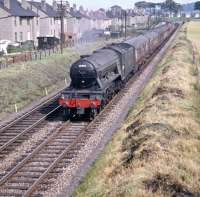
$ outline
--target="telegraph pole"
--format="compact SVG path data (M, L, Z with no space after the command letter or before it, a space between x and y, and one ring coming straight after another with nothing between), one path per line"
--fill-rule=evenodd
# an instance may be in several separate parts
M61 13L60 17L61 23L61 46L60 44L61 49L61 53L63 53L63 49L64 39L64 15L65 13L64 12L63 1L61 0Z
M59 5L58 6L58 11L60 20L61 28L60 26L61 31L60 38L60 45L61 53L63 53L64 44L65 40L64 27L64 19L66 15L67 7L67 3L69 2L62 0L58 1Z
M125 9L125 41L127 38L127 11Z
M121 25L122 36L123 36L123 32L124 32L124 36L126 41L127 35L127 11L126 10L122 10L121 15L121 22L122 20Z

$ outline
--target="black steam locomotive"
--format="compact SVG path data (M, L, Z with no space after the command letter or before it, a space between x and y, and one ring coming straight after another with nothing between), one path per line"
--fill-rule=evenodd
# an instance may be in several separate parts
M63 115L65 119L71 118L87 114L92 118L99 112L126 83L131 76L138 71L145 62L155 51L172 33L175 29L175 25L171 23L167 23L150 31L121 43L112 44L94 52L91 55L82 57L72 65L70 70L71 84L66 90L62 92L62 96L59 100L59 104L63 107Z

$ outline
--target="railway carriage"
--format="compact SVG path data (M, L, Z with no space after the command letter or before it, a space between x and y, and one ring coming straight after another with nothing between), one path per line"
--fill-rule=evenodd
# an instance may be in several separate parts
M152 55L155 51L158 46L159 48L160 43L160 40L158 38L159 33L158 32L150 31L150 32L143 35L149 39L149 55Z
M70 86L63 91L58 103L63 107L63 117L66 119L88 114L92 120L96 114L100 112L101 110L126 83L130 77L135 74L146 61L164 41L168 38L175 27L169 23L158 28L149 31L143 35L138 36L121 43L109 45L101 49L94 52L90 55L81 57L78 61L72 64L70 71L71 82Z
M147 38L143 35L141 35L132 39L126 40L128 41L124 42L130 45L131 45L134 52L134 58L135 60L134 64L139 65L137 66L144 64L144 63L146 59L147 57L148 59L149 53L149 42L148 38Z

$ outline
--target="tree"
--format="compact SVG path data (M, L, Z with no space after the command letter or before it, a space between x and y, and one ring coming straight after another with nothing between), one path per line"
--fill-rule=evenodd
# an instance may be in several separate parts
M180 4L179 4L172 0L166 0L163 4L163 8L171 13L177 13L180 9L181 8Z
M142 9L149 8L156 8L154 7L158 4L144 1L139 1L141 2L136 2L135 5L137 8L144 8Z
M196 10L200 10L200 1L197 1L194 6L195 11Z

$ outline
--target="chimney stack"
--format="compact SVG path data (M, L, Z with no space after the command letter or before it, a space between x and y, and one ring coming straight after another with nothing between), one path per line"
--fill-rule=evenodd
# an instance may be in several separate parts
M45 0L41 0L41 6L42 10L46 10L46 1Z
M79 9L80 13L84 13L84 9L83 6L80 6Z
M25 9L27 9L29 7L27 3L26 4L26 0L21 0L21 6Z
M73 10L76 11L77 9L77 8L76 4L73 4Z
M11 7L11 0L3 0L4 6L5 7L8 9L12 8Z
M56 12L58 8L58 6L56 0L53 0L53 8Z
M67 0L66 2L66 11L69 12L70 10L70 4Z

